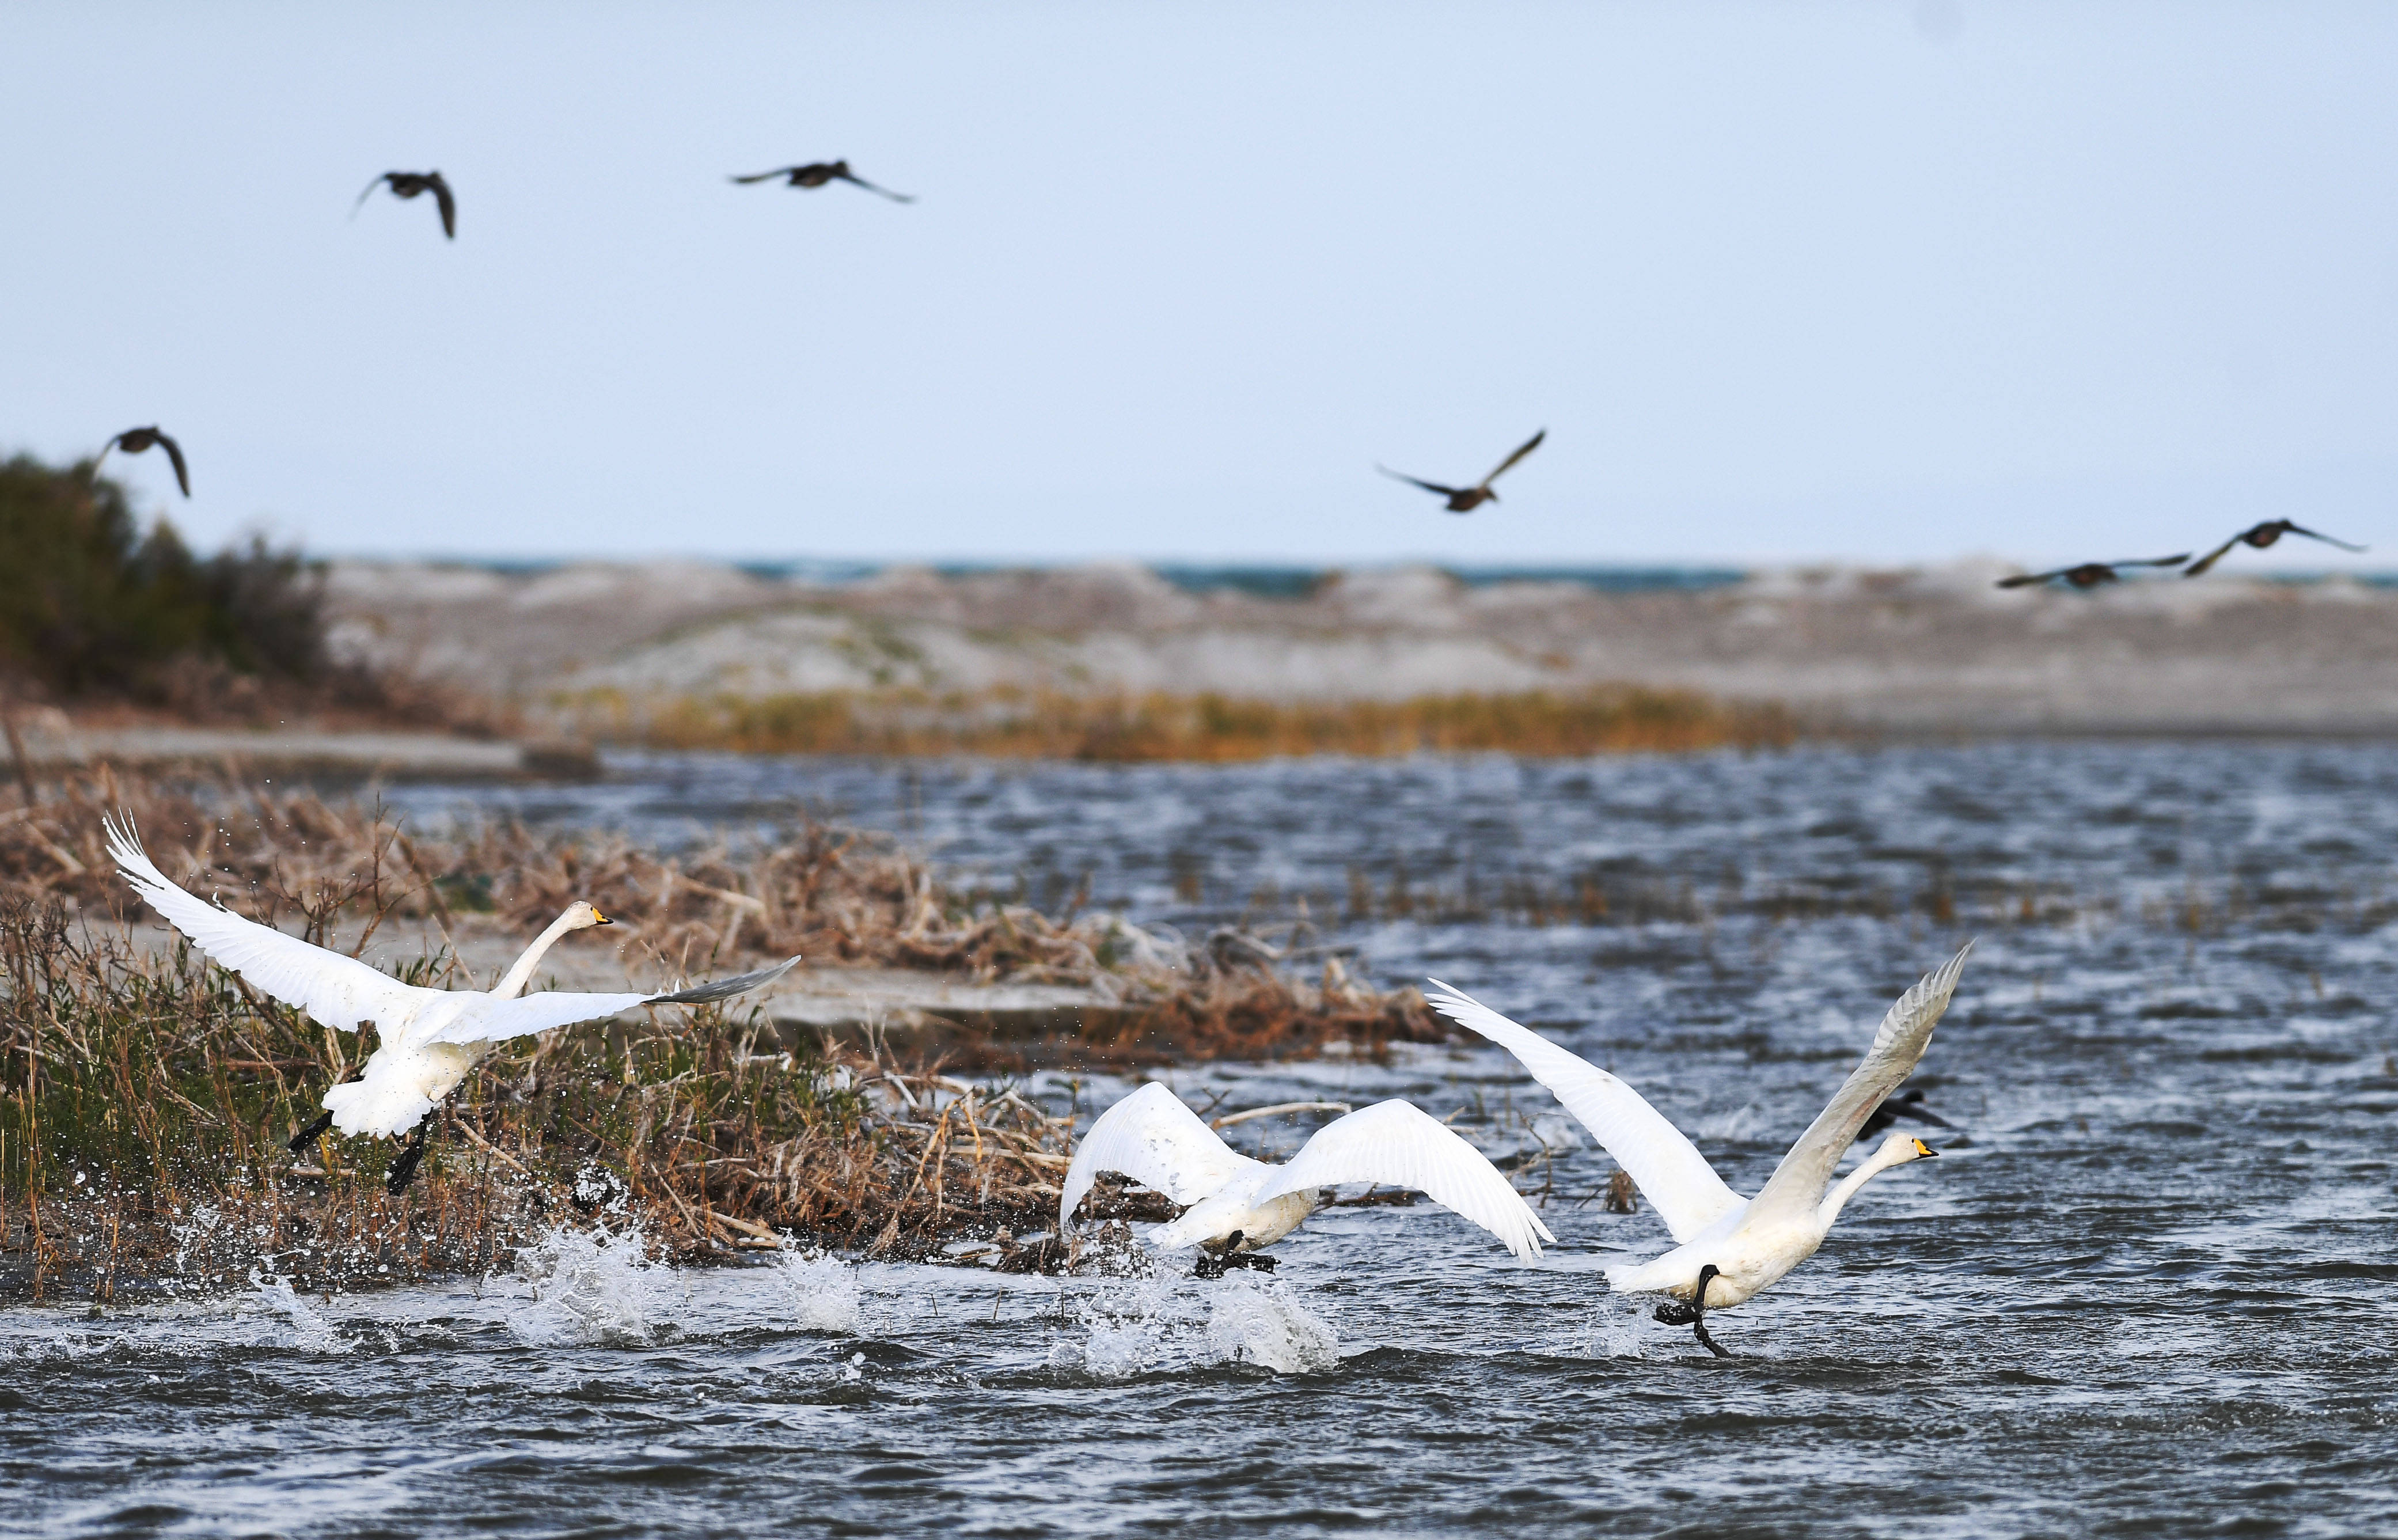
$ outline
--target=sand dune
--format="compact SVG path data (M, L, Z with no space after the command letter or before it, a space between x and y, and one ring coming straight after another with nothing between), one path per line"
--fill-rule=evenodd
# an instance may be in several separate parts
M1781 704L1816 723L1893 732L2398 732L2398 589L2341 578L2299 584L2220 574L2193 582L2165 576L2093 592L1995 590L1997 561L1896 571L1783 570L1702 591L1602 592L1575 582L1465 583L1428 567L1335 574L1302 600L1183 590L1144 568L1116 565L952 575L902 567L849 586L788 582L707 563L580 564L531 575L408 563L343 563L331 574L337 644L351 655L508 696L540 714L595 693L639 700L848 692L1204 694L1287 702L1572 689L1609 682L1697 690L1729 701Z

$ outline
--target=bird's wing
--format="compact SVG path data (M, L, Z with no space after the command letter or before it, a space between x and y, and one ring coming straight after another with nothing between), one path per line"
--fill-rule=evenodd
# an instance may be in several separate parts
M733 182L738 184L753 184L788 176L796 168L786 168L752 175L733 175L728 179Z
M2195 577L2203 574L2227 554L2244 538L2244 531L2243 535L2235 535L2187 567L2182 574L2186 577Z
M1079 1142L1061 1188L1060 1225L1067 1223L1101 1172L1113 1171L1164 1194L1175 1203L1187 1206L1206 1197L1260 1163L1233 1150L1161 1082L1149 1082L1111 1107L1097 1119Z
M182 494L188 499L190 495L190 488L187 466L183 454L175 439L163 433L159 433L156 439L166 451L171 463Z
M2354 553L2364 553L2369 547L2351 544L2283 520L2284 526L2289 533L2320 541Z
M1487 489L1489 483L1519 462L1541 445L1546 436L1544 426L1509 455L1483 480L1480 485Z
M507 1000L478 1001L424 1040L428 1042L466 1043L504 1040L533 1034L587 1020L600 1020L640 1006L708 1003L722 1000L760 988L780 978L801 960L795 956L775 966L669 993L653 994L548 991Z
M1969 941L1953 958L1906 992L1886 1014L1866 1054L1823 1111L1796 1141L1749 1207L1745 1224L1813 1211L1835 1168L1873 1110L1912 1073L1925 1052L1933 1029L1949 1003L1974 943Z
M1252 1201L1260 1206L1277 1196L1347 1182L1370 1182L1419 1191L1496 1236L1518 1260L1537 1260L1543 1243L1556 1238L1492 1162L1455 1132L1408 1101L1394 1098L1344 1115L1321 1128L1291 1161L1277 1169Z
M1408 483L1423 490L1446 496L1455 496L1464 490L1434 483L1394 471L1377 464L1375 468L1384 475Z
M370 181L353 207L352 219L376 189L384 185L389 181L391 173L384 173Z
M916 200L910 195L901 195L860 178L852 173L840 173L842 179L892 200L906 203L911 203Z
M106 819L109 850L126 879L145 902L215 962L281 1002L296 1007L325 1026L351 1032L370 1020L388 1033L447 993L405 984L352 957L314 945L243 917L194 896L167 878L147 857L129 820Z
M2114 561L2103 564L2111 567L2146 567L2152 566L2166 567L2178 566L2189 560L2189 553L2181 553L2164 558Z
M1741 1203L1689 1139L1628 1085L1612 1074L1435 979L1426 999L1435 1009L1509 1050L1592 1134L1655 1207L1677 1242L1687 1240Z
M2015 575L1997 582L1996 587L2002 588L2011 588L2044 583L2062 576L2073 569L2060 569L2044 573Z
M454 239L456 220L456 206L452 191L439 173L436 172L427 179L436 196L446 238Z

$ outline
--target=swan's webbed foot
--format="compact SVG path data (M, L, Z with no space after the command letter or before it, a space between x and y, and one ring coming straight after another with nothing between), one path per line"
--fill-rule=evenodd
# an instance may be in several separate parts
M288 1141L287 1148L290 1154L299 1155L327 1131L331 1126L333 1115L330 1111L322 1114L303 1128Z
M1244 1237L1244 1232L1234 1231L1219 1243L1202 1243L1201 1253L1193 1267L1192 1277L1203 1279L1220 1279L1230 1269L1240 1268L1270 1272L1275 1268L1277 1260L1256 1252L1243 1253L1239 1249Z
M1697 1341L1718 1358L1729 1358L1734 1357L1712 1338L1704 1325L1706 1288L1720 1272L1714 1264L1705 1264L1701 1269L1691 1302L1669 1301L1657 1306L1652 1317L1664 1324L1691 1326Z
M405 1191L413 1182L427 1147L427 1127L421 1122L410 1141L391 1165L387 1178L387 1192L396 1196Z

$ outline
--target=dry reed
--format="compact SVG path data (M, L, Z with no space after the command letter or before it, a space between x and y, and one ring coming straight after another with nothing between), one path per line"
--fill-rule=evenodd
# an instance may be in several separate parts
M1086 696L997 691L977 696L849 692L635 700L612 693L586 694L555 701L552 708L584 732L662 747L766 752L892 755L949 754L1127 763L1166 761L1229 763L1314 754L1396 756L1421 752L1502 751L1539 757L1787 746L1798 734L1794 722L1777 708L1722 704L1693 693L1620 685L1561 693L1430 696L1397 701L1287 702L1204 695Z
M680 858L496 825L446 843L414 841L368 810L243 784L182 790L102 772L0 808L0 1296L222 1284L263 1263L304 1287L357 1284L492 1265L549 1225L613 1203L673 1252L694 1256L806 1237L890 1255L927 1255L950 1239L1032 1234L1048 1224L1071 1132L1002 1079L975 1085L877 1042L795 1041L756 1011L663 1013L646 1027L594 1024L509 1047L473 1074L446 1113L425 1176L397 1199L377 1181L395 1145L339 1140L295 1162L282 1142L372 1042L324 1031L183 951L148 952L111 922L133 908L99 844L101 811L130 807L160 863L317 940L414 913L448 929L466 909L493 911L528 934L576 896L635 922L665 967L695 973L763 952L1081 984L1115 1003L1089 1033L1088 1058L1111 1063L1180 1053L1257 1057L1440 1035L1418 996L1363 989L1328 963L1320 983L1287 978L1260 940L1231 932L1186 948L1102 915L1058 916L955 894L890 841L815 824L746 859L721 849ZM416 965L418 981L450 983L443 956ZM1051 1263L1004 1241L1008 1262Z

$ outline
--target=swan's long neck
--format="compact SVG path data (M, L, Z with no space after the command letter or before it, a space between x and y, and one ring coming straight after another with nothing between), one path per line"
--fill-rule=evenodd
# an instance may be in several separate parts
M506 974L489 992L497 999L510 999L519 995L530 981L541 958L553 945L573 928L569 915L562 914L527 948Z
M1830 1188L1820 1205L1816 1218L1819 1233L1827 1233L1849 1200L1871 1179L1895 1165L1904 1163L1904 1159L1892 1157L1885 1152L1878 1151L1875 1156L1863 1163L1848 1176Z

